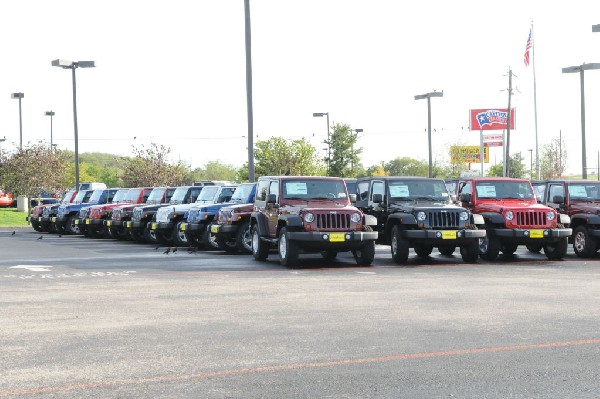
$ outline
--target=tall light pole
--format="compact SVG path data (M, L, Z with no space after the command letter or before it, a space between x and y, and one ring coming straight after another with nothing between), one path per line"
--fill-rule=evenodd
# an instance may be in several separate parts
M20 139L20 143L19 148L22 149L22 142L23 144L22 136L22 112L21 101L24 97L24 93L20 92L16 93L12 93L11 96L12 99L18 99L19 103L19 119Z
M250 0L244 0L245 22L245 44L246 66L246 79L247 101L247 113L248 125L247 129L248 133L248 164L249 182L255 182L255 175L253 143L253 108L252 85L252 74L251 51L251 39Z
M533 179L533 171L532 167L533 163L532 164L533 155L532 157L533 149L528 149L528 150L530 153L530 179Z
M431 97L443 97L443 91L439 92L435 91L424 94L415 96L415 100L427 99L428 111L428 136L429 158L429 178L433 177L432 160L432 153L431 130Z
M53 147L53 117L55 114L55 112L53 111L46 111L45 114L46 116L50 116L50 149L54 148Z
M56 59L51 62L51 66L59 67L65 69L71 69L72 71L73 106L74 128L75 157L75 189L79 190L79 164L78 141L77 109L76 104L76 77L75 70L78 68L88 68L95 67L95 61L72 61L60 59Z
M313 117L321 117L326 116L327 118L327 146L328 144L327 151L327 174L329 175L330 170L331 156L330 134L329 118L329 114L328 111L323 113L313 113Z
M578 72L580 75L581 117L582 141L582 179L587 179L586 145L585 130L585 85L584 72L585 70L600 69L600 63L593 63L587 64L583 64L578 66L574 66L562 68L562 73L574 73Z

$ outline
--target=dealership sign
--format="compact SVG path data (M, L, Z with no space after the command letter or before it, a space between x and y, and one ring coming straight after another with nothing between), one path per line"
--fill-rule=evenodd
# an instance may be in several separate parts
M507 129L508 117L507 109L496 108L492 109L474 109L470 110L470 130L503 130ZM515 130L515 109L512 107L510 118L510 128Z
M477 163L481 162L480 157L480 146L451 146L450 149L451 163L455 164L458 163ZM484 146L484 162L489 164L489 148L486 146Z
M482 135L483 143L488 146L490 147L497 146L502 146L504 141L503 134L488 133Z

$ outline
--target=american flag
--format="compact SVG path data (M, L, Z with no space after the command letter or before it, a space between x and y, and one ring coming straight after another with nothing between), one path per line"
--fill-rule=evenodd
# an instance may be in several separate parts
M524 62L525 66L528 66L529 65L530 55L530 50L532 47L532 29L531 27L529 34L524 55Z

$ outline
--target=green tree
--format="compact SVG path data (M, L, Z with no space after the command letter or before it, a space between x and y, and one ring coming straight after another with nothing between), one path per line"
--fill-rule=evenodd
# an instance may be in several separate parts
M10 153L3 153L0 159L0 184L7 192L11 192L14 196L23 195L34 197L43 193L54 193L62 191L68 186L66 179L69 162L66 152L50 148L45 144L38 143L27 145Z
M525 168L524 163L524 158L520 152L512 155L509 160L509 177L514 178L525 178L528 174L528 169ZM503 176L503 164L499 163L494 165L489 169L488 174L490 176L500 177Z
M352 129L350 125L338 123L333 126L333 131L330 135L329 140L325 140L325 143L328 147L331 153L331 158L329 164L329 169L328 173L330 176L347 177L356 177L358 172L358 167L360 159L358 154L362 153L362 148L356 147L357 137L357 133ZM328 162L326 157L325 162Z
M139 148L133 146L133 151L134 157L125 159L123 178L124 185L130 187L157 186L177 186L189 183L190 167L181 161L175 163L169 162L169 156L171 149L163 145L158 145L152 142L148 147L142 146Z
M553 138L551 142L542 146L540 157L540 171L541 179L546 179L560 177L563 175L566 169L567 161L567 152L565 143L558 138Z
M421 160L417 160L409 157L400 157L386 163L385 163L384 167L386 172L391 176L428 176L429 172L429 167L427 162Z
M304 139L289 140L279 137L272 137L269 139L255 142L255 176L274 175L321 175L325 172L324 167L317 155L317 149ZM238 181L247 181L248 177L247 164L238 172Z
M203 166L205 167L197 168L192 172L192 179L190 179L194 181L207 180L214 180L237 181L238 177L238 172L236 168L232 165L224 164L219 161L209 161Z

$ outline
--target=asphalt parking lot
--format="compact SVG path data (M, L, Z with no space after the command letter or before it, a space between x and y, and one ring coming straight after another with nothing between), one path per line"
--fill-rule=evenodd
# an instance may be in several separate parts
M334 263L312 255L304 259L305 268L291 271L280 266L274 253L267 262L255 262L251 256L208 252L189 253L183 249L165 254L165 247L35 233L30 229L0 230L0 377L0 397L23 398L280 398L372 398L597 398L600 394L600 257L584 260L574 257L571 248L565 261L547 261L545 256L519 249L514 258L465 265L457 252L452 258L435 254L424 262L412 254L408 264L400 267L392 262L388 247L378 246L373 267L356 267L351 255L342 255Z

